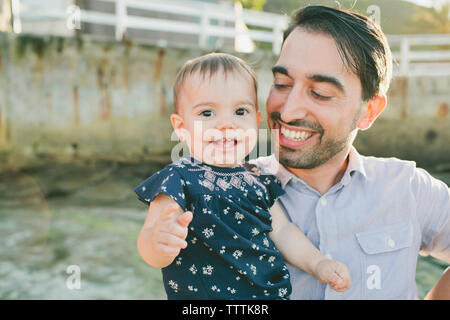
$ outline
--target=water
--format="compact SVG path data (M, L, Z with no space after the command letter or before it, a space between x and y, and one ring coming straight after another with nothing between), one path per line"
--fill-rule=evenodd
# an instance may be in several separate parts
M0 236L3 244L0 248L0 299L166 299L162 284L160 270L149 266L139 257L136 247L137 237L146 215L146 207L138 202L132 190L143 178L164 166L165 159L144 163L134 164L103 162L71 164L44 164L16 172L0 172ZM419 257L416 279L420 298L424 297L443 272L446 265L430 257ZM70 289L74 283L74 274L66 272L69 266L77 266L80 271L80 289ZM435 176L449 183L450 173L442 173Z

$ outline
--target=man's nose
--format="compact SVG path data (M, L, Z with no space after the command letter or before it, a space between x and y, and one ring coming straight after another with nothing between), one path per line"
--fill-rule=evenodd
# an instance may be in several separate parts
M298 119L302 119L306 118L309 112L305 95L302 89L294 86L289 93L285 102L280 110L280 117L283 122L288 123L294 121Z

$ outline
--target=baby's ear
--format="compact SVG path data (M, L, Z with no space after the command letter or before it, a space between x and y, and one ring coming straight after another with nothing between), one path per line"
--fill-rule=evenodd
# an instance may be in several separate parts
M261 112L259 111L258 110L256 115L257 117L257 125L259 128L261 117Z
M178 114L176 113L172 113L170 117L170 120L173 128L178 137L179 137L180 141L184 141L185 137L184 136L184 121L182 117Z

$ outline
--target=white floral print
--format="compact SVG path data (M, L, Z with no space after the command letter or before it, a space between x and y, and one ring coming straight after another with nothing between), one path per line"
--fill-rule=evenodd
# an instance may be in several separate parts
M275 251L273 245L268 236L270 228L270 216L267 205L274 199L269 191L274 190L278 192L272 178L260 176L256 173L247 173L247 171L215 169L197 162L195 166L190 164L189 160L184 159L170 168L169 172L157 179L164 182L158 186L153 184L141 185L136 192L146 193L140 199L154 200L153 190L166 193L194 214L194 218L189 225L188 244L167 268L178 268L171 271L179 270L179 276L175 273L164 275L171 279L166 282L166 291L175 297L181 293L185 296L196 297L214 297L240 299L241 295L251 297L248 291L240 288L250 287L258 293L253 295L257 300L263 296L274 298L286 298L290 292L288 287L280 284L288 282L289 276L287 269L284 269L281 253ZM265 275L279 273L278 280L267 287ZM202 256L195 256L195 252L202 252Z
M207 265L207 266L202 268L203 270L203 274L208 275L212 275L214 269L211 265Z

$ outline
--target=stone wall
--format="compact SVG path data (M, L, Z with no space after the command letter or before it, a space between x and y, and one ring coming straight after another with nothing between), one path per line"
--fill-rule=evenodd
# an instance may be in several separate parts
M108 42L82 38L39 37L23 35L0 34L0 163L9 165L32 161L36 159L59 158L63 159L104 157L128 160L143 159L157 153L166 152L177 142L172 142L169 115L172 111L172 84L178 68L187 60L205 53L200 50L167 48L139 45L127 42ZM389 105L370 130L359 133L355 144L364 155L393 156L418 161L420 165L431 166L450 162L450 118L448 114L450 99L450 76L445 77L394 79L388 98ZM272 80L271 68L276 60L272 53L259 51L249 55L240 55L257 70L259 85L259 100L263 116L262 127L266 127L264 105Z

